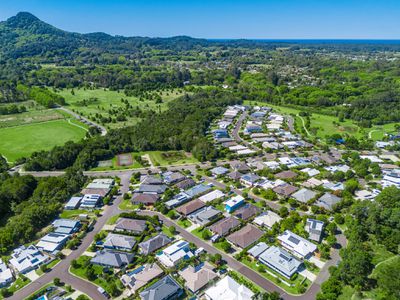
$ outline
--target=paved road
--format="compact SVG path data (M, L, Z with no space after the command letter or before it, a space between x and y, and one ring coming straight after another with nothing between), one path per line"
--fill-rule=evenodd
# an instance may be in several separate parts
M101 132L101 135L104 136L107 134L107 130L105 127L94 122L64 107L59 107L56 109L61 110L62 110L66 112L74 117L78 120L91 126L97 127Z
M255 151L259 151L260 149L254 145L246 141L240 137L239 133L241 126L242 128L243 121L247 118L248 114L248 112L246 111L242 113L238 119L232 132L232 135L236 142L240 143L251 149Z
M69 268L72 260L80 257L83 253L91 244L94 240L94 236L100 231L110 217L120 213L118 206L122 199L122 195L117 197L112 206L106 207L101 217L98 218L93 230L86 235L79 247L63 260L49 272L44 274L44 275L16 293L7 299L18 300L24 299L48 283L53 281L53 279L57 277L61 279L61 281L86 294L95 300L100 299L105 299L105 297L97 291L97 287L91 283L74 276L67 272ZM129 187L130 173L125 173L121 175L121 190L122 194L128 191Z

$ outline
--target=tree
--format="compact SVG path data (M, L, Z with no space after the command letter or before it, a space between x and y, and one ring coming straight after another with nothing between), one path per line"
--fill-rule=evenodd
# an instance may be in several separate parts
M60 278L57 278L57 277L53 279L53 281L54 285L59 286L61 286L61 282Z
M287 217L289 214L288 208L283 206L282 206L279 211L279 215L283 218Z
M48 270L48 266L46 264L42 264L40 267L40 270L44 273L46 273Z
M230 251L231 247L230 243L226 241L222 241L220 245L223 250L223 251L228 252Z
M176 228L172 225L171 225L168 230L169 230L169 232L173 235L177 234L176 233Z
M202 232L202 238L206 240L209 240L210 239L212 235L210 231L208 229L204 229Z
M390 261L384 262L377 267L374 272L374 277L377 281L378 291L379 291L380 299L384 299L391 300L400 299L400 271L399 273L400 267L400 257L398 256L396 257L390 258L389 257Z

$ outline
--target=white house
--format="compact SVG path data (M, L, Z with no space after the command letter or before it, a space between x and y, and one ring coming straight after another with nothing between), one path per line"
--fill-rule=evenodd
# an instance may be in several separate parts
M251 300L254 293L249 289L243 285L237 283L234 279L229 276L226 276L215 284L215 285L211 287L206 290L204 295L206 299L211 300Z
M305 258L309 256L315 251L317 250L317 246L311 242L299 236L288 230L286 230L286 231L277 237L277 238L280 242L282 246L291 252L296 256L301 258Z
M13 275L11 269L7 268L9 267L0 259L0 288L7 286L7 285L13 281Z
M14 250L9 261L10 266L16 271L23 274L35 269L44 263L51 259L49 256L40 252L38 248L33 245L27 246L29 247L22 246Z
M181 260L186 259L187 259L193 256L193 254L190 249L189 247L189 243L183 240L179 240L173 244L165 249L159 254L156 255L156 257L164 266L169 267L173 267L177 265Z

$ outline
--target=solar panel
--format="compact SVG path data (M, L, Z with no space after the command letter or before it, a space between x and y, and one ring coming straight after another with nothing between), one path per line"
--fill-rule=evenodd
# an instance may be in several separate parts
M300 240L293 236L289 236L288 240L293 243L297 245L298 243L299 245Z

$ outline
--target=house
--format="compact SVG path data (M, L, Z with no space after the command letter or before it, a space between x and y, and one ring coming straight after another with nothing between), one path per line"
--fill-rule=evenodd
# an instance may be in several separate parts
M248 187L252 187L261 179L258 175L250 173L248 173L246 174L241 176L240 181L242 184Z
M93 209L100 204L101 196L102 195L96 194L84 194L83 199L82 197L81 203L79 207L81 209Z
M29 247L21 246L14 250L9 261L10 266L16 271L23 274L28 272L37 268L42 264L50 260L50 258L48 255L44 254L34 245L27 246Z
M214 190L210 192L200 197L199 196L199 200L203 201L205 203L218 199L219 199L225 196L225 195L222 191L218 190Z
M235 162L231 164L233 165L231 165L234 170L239 172L242 173L249 172L251 170L249 166L245 163L238 161Z
M229 276L225 276L224 278L219 281L213 286L207 289L204 296L208 300L251 300L254 294L250 289L239 283Z
M282 184L284 185L280 185L274 188L273 187L273 191L279 195L279 196L284 197L286 198L291 196L292 194L298 190L298 188L292 185L288 184Z
M235 181L240 180L240 178L244 175L238 171L233 171L228 174L227 175L229 178Z
M97 195L103 198L108 195L111 189L107 188L106 189L102 188L86 188L81 191L82 196L83 195Z
M325 222L317 220L309 218L308 218L306 222L305 229L309 234L309 239L314 240L312 241L320 242L323 231L324 223Z
M231 216L223 219L215 223L208 228L214 233L219 235L220 236L224 236L228 234L234 229L240 226L240 221L236 218Z
M286 278L289 279L297 272L302 263L297 259L286 251L280 248L281 247L272 246L262 253L259 257L259 261L266 265L272 269Z
M326 193L318 199L315 204L316 205L323 208L327 210L332 210L334 205L340 202L341 200L341 198L329 193Z
M186 202L190 200L191 198L184 192L182 192L176 195L170 200L166 202L165 201L165 205L169 208L177 207L177 206L181 205Z
M140 293L140 300L164 300L177 299L183 294L183 290L173 278L169 274L163 278L141 292Z
M53 222L52 224L54 228L54 233L65 234L72 234L78 231L81 225L80 221L68 219L58 219L54 221Z
M163 181L159 177L152 175L145 175L140 178L140 184L147 185L162 185L163 183Z
M262 132L263 130L261 126L254 124L250 124L246 126L244 130L244 134L249 134L253 133Z
M245 220L247 220L255 216L260 213L261 209L258 207L254 205L247 203L239 208L234 212L234 216L235 216L240 219Z
M365 190L356 191L355 193L356 199L361 200L371 200L375 199L375 197L379 195L380 191L376 189L375 189L371 191Z
M317 175L320 174L320 171L316 169L312 168L303 168L305 169L301 169L300 171L307 174L308 176L312 177Z
M1 258L0 259L0 288L6 287L9 284L14 280L12 272L10 268L3 262Z
M137 193L133 193L132 198L131 200L133 204L138 204L142 203L145 205L154 205L160 198L161 197L157 194L147 194Z
M219 166L220 167L216 167L210 170L213 175L216 176L222 175L226 174L229 170L226 168Z
M257 224L257 225L262 227L264 226L268 228L268 229L272 229L272 227L275 223L279 223L282 219L279 215L272 211L265 211L260 215L256 217L253 221L253 223Z
M175 243L161 251L161 253L156 255L156 257L164 266L168 267L172 267L176 266L179 262L185 259L188 259L194 255L190 249L189 244L187 241L181 240L179 240L175 242Z
M176 209L176 211L185 216L186 216L204 207L205 207L205 203L198 199L196 199L192 201L183 205Z
M141 193L150 194L162 194L164 193L166 189L166 185L160 184L141 184L137 192Z
M290 196L293 198L298 201L303 203L307 203L312 199L316 197L317 193L308 189L304 188L302 188Z
M225 210L229 213L231 213L236 209L245 203L244 200L244 198L240 195L236 195L225 202Z
M89 189L111 189L114 184L114 180L110 178L97 178L99 179L95 179L86 187Z
M190 200L191 199L192 199L203 194L207 192L211 189L211 186L203 184L198 184L200 185L197 185L188 190L185 191L185 194L187 194Z
M287 170L289 171L283 171L276 174L275 175L276 178L281 179L295 179L293 178L297 177L297 173L293 171Z
M165 172L163 175L164 182L169 185L175 184L180 181L184 180L186 177L182 174L178 172Z
M239 230L231 234L227 237L227 240L233 244L242 248L245 248L249 246L254 243L264 235L264 232L253 225L247 224L246 226Z
M106 238L104 244L103 242L103 247L106 249L120 250L125 251L131 251L136 242L135 238L131 236L123 235L119 234L109 233Z
M192 179L191 178L187 178L183 180L182 180L175 184L176 187L181 190L185 190L190 188L194 186L195 186L196 182Z
M221 215L221 211L218 210L211 206L208 206L196 211L188 217L194 222L194 223L202 225L206 225L215 220Z
M322 181L315 178L311 178L309 179L302 184L305 187L312 188L317 187L322 185L323 183Z
M162 234L158 234L157 236L150 238L150 239L139 244L140 252L145 255L148 255L161 248L165 246L171 242L171 239L166 236L167 235Z
M185 279L185 287L189 289L193 293L195 293L219 276L213 271L214 267L210 263L206 262L194 267L190 265L182 270L178 272L181 277Z
M66 243L69 237L69 235L60 233L51 232L40 239L40 240L36 245L37 248L42 250L46 252L53 253L54 251L62 249Z
M257 258L265 251L270 247L265 243L264 242L260 242L247 251L248 254L255 258Z
M79 196L75 197L71 197L69 201L65 204L64 209L67 210L72 210L77 209L80 205L83 197Z
M288 230L285 230L282 234L277 237L282 246L291 252L296 256L301 258L305 258L308 257L317 250L317 246L311 242Z
M126 218L118 218L118 219L114 228L114 231L119 232L125 232L135 234L142 234L147 228L147 224L145 220L141 220Z
M121 276L121 281L125 287L129 288L133 294L139 289L144 286L148 283L156 278L160 277L163 273L162 267L155 263L150 264L146 264L135 269Z
M127 265L133 261L134 255L133 253L121 252L105 250L101 250L103 251L98 251L94 257L89 261L93 264L94 264L106 267L120 268Z

